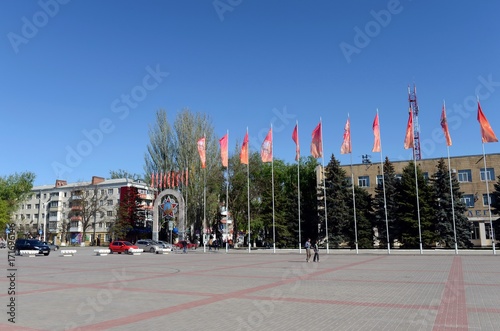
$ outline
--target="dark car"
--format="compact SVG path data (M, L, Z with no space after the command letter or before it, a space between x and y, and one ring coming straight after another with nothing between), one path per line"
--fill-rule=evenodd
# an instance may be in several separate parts
M50 255L50 247L39 240L33 239L17 239L15 243L15 252L19 255L21 250L37 250L38 254L42 254L46 256Z

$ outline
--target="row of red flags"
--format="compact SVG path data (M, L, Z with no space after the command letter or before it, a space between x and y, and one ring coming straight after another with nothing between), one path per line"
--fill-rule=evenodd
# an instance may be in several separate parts
M187 168L183 171L170 171L166 173L151 173L151 187L162 189L167 188L176 188L182 185L188 186L188 170Z
M482 143L499 142L494 132L484 114L478 100L478 110L477 119L480 125L482 139ZM319 158L323 156L322 138L322 125L321 121L312 132L312 140L310 149L311 155L315 158ZM272 141L272 126L262 144L260 154L263 162L272 162L273 158ZM343 142L340 149L341 154L348 154L352 152L350 128L350 121L349 116L344 128ZM405 149L414 148L414 138L413 115L410 111L408 120L404 144ZM381 152L381 146L379 116L377 111L372 127L374 135L374 143L372 152ZM219 141L221 152L221 159L223 167L228 167L228 134L226 133ZM451 146L452 142L447 123L445 104L443 104L441 119L441 124L446 140L447 146ZM242 145L240 153L240 160L241 164L248 164L248 152L249 138L247 129ZM198 140L198 149L201 161L202 168L206 168L205 141L205 137ZM300 149L298 135L298 124L296 124L292 133L292 139L296 145L296 153L295 160L299 160L300 156Z

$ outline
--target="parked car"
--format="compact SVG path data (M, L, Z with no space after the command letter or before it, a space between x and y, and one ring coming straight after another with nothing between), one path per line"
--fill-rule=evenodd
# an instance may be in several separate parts
M130 249L138 249L138 246L134 245L131 243L127 241L114 241L109 244L110 253L115 253L113 252L120 253L118 254L124 253L128 254Z
M167 249L167 251L171 251L173 250L173 246L171 244L161 240L156 241L163 247L161 248Z
M42 242L45 244L53 251L57 251L59 248L59 246L51 243L46 242Z
M139 248L142 248L144 252L158 253L159 250L163 248L162 245L152 240L136 240L138 241L134 244Z
M19 255L21 250L37 250L38 254L42 254L46 256L50 255L50 248L44 243L39 240L35 239L17 239L15 243L15 252L18 256Z

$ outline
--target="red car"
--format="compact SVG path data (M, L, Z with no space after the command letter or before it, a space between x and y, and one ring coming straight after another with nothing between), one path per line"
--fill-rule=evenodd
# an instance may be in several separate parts
M112 254L113 253L115 252L120 253L124 253L128 254L130 249L138 249L138 247L127 241L114 241L109 244L109 248Z
M187 249L195 249L199 246L198 245L193 243L187 242ZM181 249L183 249L183 245L182 240L178 242L173 245L176 246Z

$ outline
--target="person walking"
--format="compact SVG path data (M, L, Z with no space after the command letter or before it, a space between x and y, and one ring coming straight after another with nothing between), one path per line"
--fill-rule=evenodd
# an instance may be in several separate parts
M306 262L310 262L311 254L311 240L312 239L308 238L305 244L306 254Z
M313 262L318 262L319 264L319 248L317 240L316 240L313 245L313 249L314 253Z

